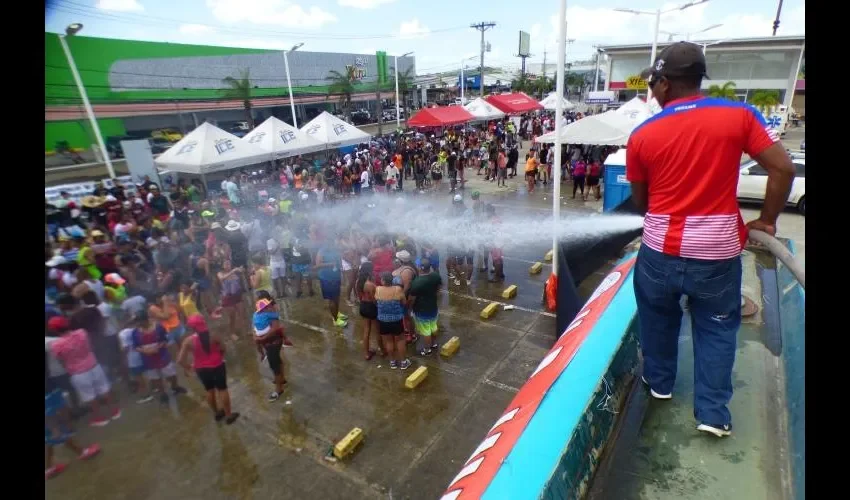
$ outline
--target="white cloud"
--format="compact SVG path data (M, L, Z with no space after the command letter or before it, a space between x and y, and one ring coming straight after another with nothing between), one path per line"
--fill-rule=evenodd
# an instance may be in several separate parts
M430 29L426 26L422 25L418 19L416 17L410 21L402 22L399 28L399 35L405 38L422 38L426 36L430 33Z
M351 7L361 9L373 9L381 5L395 2L397 0L338 0L338 4L341 6Z
M318 28L338 20L334 15L318 7L313 6L306 9L288 0L207 0L207 5L216 19L224 23L231 24L243 22L248 22L256 24L306 28Z
M135 0L98 0L96 7L101 10L126 12L137 11L143 11L144 7Z
M204 35L213 33L215 30L209 26L198 24L184 24L179 27L178 31L182 34L189 35Z

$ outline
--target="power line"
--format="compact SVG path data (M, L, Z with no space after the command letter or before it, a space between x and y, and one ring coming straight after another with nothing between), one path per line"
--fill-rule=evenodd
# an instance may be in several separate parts
M479 75L480 81L479 87L480 91L480 97L484 98L484 56L485 48L485 41L484 37L485 31L496 26L496 22L481 22L472 24L469 26L481 32L480 59L480 71Z

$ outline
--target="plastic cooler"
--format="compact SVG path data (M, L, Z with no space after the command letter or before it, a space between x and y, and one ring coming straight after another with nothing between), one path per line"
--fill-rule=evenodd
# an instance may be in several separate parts
M605 162L603 176L604 185L603 188L603 212L613 211L616 208L631 196L630 183L626 180L625 153L625 149L621 149L607 157Z

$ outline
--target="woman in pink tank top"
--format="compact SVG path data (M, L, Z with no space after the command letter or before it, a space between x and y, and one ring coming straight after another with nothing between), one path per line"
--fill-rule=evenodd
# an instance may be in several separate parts
M202 314L194 314L187 319L186 325L193 333L184 339L177 361L184 367L187 377L193 368L207 392L207 401L214 413L216 422L224 419L227 424L231 424L239 417L239 413L231 411L230 395L227 386L227 377L224 356L225 348L219 339L211 335ZM187 358L187 354L191 351L193 362L190 367Z

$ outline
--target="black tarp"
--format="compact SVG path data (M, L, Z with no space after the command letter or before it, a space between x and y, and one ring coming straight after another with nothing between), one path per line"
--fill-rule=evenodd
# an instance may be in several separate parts
M584 301L578 296L577 286L611 259L617 258L624 247L642 234L642 227L628 232L601 235L597 238L587 238L571 241L560 241L558 256L558 280L556 322L557 329L556 338L560 336L569 325L584 305ZM630 197L610 213L617 214L628 214L641 215L639 211L632 201Z

